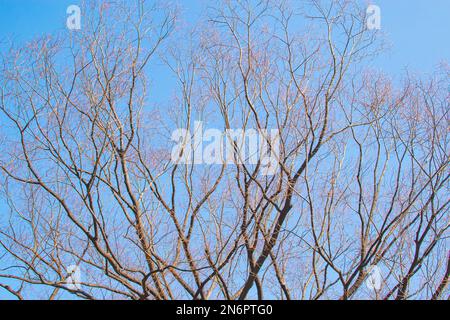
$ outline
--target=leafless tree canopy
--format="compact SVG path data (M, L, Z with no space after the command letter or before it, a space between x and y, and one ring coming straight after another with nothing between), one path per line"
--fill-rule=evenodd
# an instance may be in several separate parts
M72 295L87 299L447 299L449 294L449 141L449 67L443 63L434 74L426 77L404 74L400 82L369 68L370 60L383 49L378 32L365 28L365 7L358 1L267 1L239 0L213 4L196 23L183 21L181 11L151 2L127 2L106 5L88 3L83 9L83 23L81 31L64 30L2 53L0 80L0 199L0 290L18 298L66 298ZM171 132L179 127L194 131L194 123L201 120L209 127L220 129L279 129L281 150L275 175L261 175L262 165L241 163L217 165L178 164L171 161ZM381 288L371 288L366 282L374 265L380 269ZM80 286L69 286L70 265L78 266L82 276Z

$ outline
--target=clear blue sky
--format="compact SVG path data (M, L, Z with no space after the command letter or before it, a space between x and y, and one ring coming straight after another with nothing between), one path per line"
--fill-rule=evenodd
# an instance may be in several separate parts
M392 46L390 50L376 60L376 66L390 73L397 74L407 66L411 71L430 73L436 65L441 61L450 59L450 0L373 0L372 3L381 7L382 30L388 37ZM76 4L80 1L70 0L0 0L0 39L8 35L13 35L15 39L19 41L28 39L41 34L65 27L66 9L70 4ZM181 0L187 16L195 15L207 1L203 0Z
M371 2L381 7L381 27L391 44L391 49L374 61L374 66L392 75L398 75L406 68L414 72L427 73L432 72L441 61L450 61L450 0L375 0ZM0 0L0 40L6 37L11 37L19 43L40 35L65 28L66 14L66 8L72 4L80 4L75 0ZM200 11L208 0L178 0L185 9L185 17L189 20ZM7 297L5 291L0 289L0 299ZM0 215L4 205L0 204Z

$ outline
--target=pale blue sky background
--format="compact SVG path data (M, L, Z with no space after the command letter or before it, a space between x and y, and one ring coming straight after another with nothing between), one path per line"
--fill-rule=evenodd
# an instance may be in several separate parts
M399 75L407 68L410 72L423 73L431 73L441 61L450 62L450 0L376 0L371 2L381 7L381 27L392 47L373 62L373 67L392 75ZM79 4L79 1L71 0L0 0L0 41L10 37L19 44L34 37L64 28L67 15L66 10L70 4ZM184 19L193 21L204 7L208 0L179 0L184 10ZM4 290L0 290L0 299L10 298ZM0 203L0 213L5 206ZM0 44L0 50L4 47Z
M397 74L408 67L410 71L427 73L432 71L440 61L450 60L450 0L375 0L371 3L381 6L382 30L387 36L392 45L391 49L375 61L375 66L389 73ZM14 40L21 41L52 31L65 27L66 9L70 4L78 4L80 1L70 0L0 0L0 39L13 34ZM192 19L205 6L206 0L183 0L179 1L184 8L185 18Z

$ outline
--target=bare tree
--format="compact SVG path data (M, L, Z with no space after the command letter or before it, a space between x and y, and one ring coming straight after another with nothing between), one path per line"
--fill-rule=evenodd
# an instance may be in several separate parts
M38 38L25 47L13 48L3 55L0 93L2 198L7 206L1 207L0 230L0 286L19 299L34 297L46 299L65 298L69 293L85 299L438 299L448 297L449 267L449 67L443 64L429 79L408 75L397 85L387 76L369 69L369 60L383 48L377 32L366 29L365 8L352 1L304 1L291 6L286 1L241 0L210 8L198 25L182 30L175 9L139 1L135 7L126 2L112 5L88 4L82 30ZM231 146L231 155L219 165L173 162L171 132L182 127L195 136L199 121L225 132L234 128L264 132L275 128L279 134L280 154L276 157L276 174L264 174L267 164L260 159L254 164L242 159L240 140L225 133L224 138ZM203 148L188 136L179 155L190 155ZM380 286L368 286L374 266L379 270ZM70 266L78 266L82 277L74 286ZM275 148L273 139L263 136L269 151ZM170 87L166 102L160 99Z

